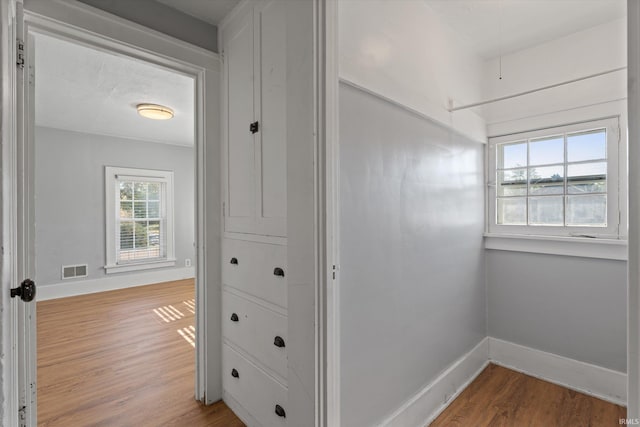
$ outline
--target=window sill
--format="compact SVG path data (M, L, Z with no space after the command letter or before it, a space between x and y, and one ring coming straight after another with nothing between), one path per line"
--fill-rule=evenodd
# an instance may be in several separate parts
M617 260L627 261L627 240L605 239L599 239L579 237L555 237L549 236L515 235L489 234L484 234L484 241L485 249L547 254Z
M149 261L137 263L124 264L118 265L117 264L104 266L106 273L108 274L125 272L151 269L176 266L176 259L162 259L164 260L153 261Z

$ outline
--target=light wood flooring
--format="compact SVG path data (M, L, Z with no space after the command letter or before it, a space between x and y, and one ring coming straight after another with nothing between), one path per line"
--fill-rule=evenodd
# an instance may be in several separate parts
M431 425L433 427L471 426L476 427L494 426L515 427L590 427L619 426L619 419L626 417L626 408L517 372L491 364L471 383Z
M37 302L38 344L38 412L39 426L62 426L67 427L106 426L112 427L201 426L238 427L244 425L222 401L207 407L194 401L194 284L193 279L41 302Z

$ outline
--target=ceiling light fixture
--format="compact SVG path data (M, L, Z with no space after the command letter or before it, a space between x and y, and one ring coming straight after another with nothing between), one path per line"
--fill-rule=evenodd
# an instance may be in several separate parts
M139 115L146 118L157 120L166 120L170 119L174 117L174 111L171 109L165 106L154 104L138 104L136 107Z

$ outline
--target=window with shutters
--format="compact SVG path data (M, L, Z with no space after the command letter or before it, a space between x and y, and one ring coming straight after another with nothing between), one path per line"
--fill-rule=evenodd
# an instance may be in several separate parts
M175 265L173 245L173 172L141 169L105 167L106 192L107 242L107 264L105 268L108 273L169 266Z

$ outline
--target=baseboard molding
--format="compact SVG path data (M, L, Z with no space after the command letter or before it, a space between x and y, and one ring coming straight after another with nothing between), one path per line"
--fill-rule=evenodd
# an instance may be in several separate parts
M516 344L495 338L488 337L489 358L491 362L577 391L620 405L626 406L627 396L627 375L623 373L554 354Z
M379 425L385 427L390 426L415 427L428 425L465 389L488 364L488 342L486 337L470 351L455 362L433 381L421 390Z
M240 420L248 427L262 427L250 413L231 395L225 391L223 391L223 401Z
M132 274L111 275L100 279L78 280L45 285L39 285L37 289L37 300L41 301L107 291L177 280L181 280L195 277L195 267L185 267L183 268L161 269L154 271L150 271Z

